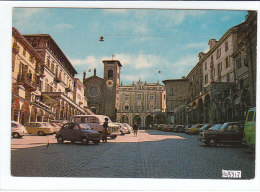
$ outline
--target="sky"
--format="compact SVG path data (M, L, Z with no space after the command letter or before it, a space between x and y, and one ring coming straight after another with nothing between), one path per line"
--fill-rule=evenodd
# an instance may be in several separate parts
M70 61L78 73L76 76L82 81L83 71L86 71L86 77L93 76L93 69L96 68L98 76L103 77L104 66L101 60L112 59L112 54L115 60L119 60L122 64L120 81L124 84L130 84L139 80L150 82L155 82L167 79L177 79L187 75L198 62L198 56L199 52L206 52L210 49L208 43L209 39L214 39L219 40L224 33L230 28L243 22L248 11L208 10L189 10L155 9L108 9L74 8L14 8L12 22L14 27L22 34L50 34ZM104 36L104 41L99 41L100 36Z

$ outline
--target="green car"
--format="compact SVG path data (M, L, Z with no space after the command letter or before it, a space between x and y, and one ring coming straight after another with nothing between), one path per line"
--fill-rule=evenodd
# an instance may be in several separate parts
M244 125L244 142L250 147L254 149L255 149L255 143L256 127L256 107L254 107L249 109L246 117L246 121Z

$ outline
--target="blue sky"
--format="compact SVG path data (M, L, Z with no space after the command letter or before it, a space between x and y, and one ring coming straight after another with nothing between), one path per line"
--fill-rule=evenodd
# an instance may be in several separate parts
M103 78L103 65L102 60L107 59L111 59L113 54L115 59L120 60L123 66L121 69L121 80L124 84L128 84L141 78L142 81L153 82L161 81L165 79L171 79L180 78L187 75L198 61L198 52L207 52L209 48L208 43L209 39L218 39L230 28L244 21L247 11L202 10L177 10L155 9L94 9L72 8L16 8L13 12L13 26L19 30L21 34L50 34L71 62L78 73L77 77L82 80L82 74L84 70L87 72L87 77L92 76L94 68L97 68L97 75ZM99 39L100 35L104 36L104 41L100 43ZM157 73L160 69L161 73Z

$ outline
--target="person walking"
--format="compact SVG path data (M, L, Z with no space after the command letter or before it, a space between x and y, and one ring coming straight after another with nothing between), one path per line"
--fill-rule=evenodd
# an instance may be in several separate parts
M105 121L103 125L102 134L102 140L103 142L107 142L108 127L108 118L105 118Z
M134 137L136 137L137 136L138 128L137 122L135 121L133 125Z

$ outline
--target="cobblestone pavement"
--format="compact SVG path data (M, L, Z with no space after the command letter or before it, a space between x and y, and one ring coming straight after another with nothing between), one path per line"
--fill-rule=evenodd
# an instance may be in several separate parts
M138 137L134 137L133 134L119 136L114 140L110 140L106 143L83 145L77 143L73 144L69 142L58 145L54 135L44 136L25 136L21 139L11 139L11 172L13 176L39 176L44 177L48 176L57 177L91 177L114 178L171 178L222 179L222 169L227 170L242 170L242 179L249 179L254 178L255 162L255 158L248 148L243 146L226 146L208 147L197 140L198 135L188 135L184 133L179 133L165 132L154 130L139 131ZM47 142L49 145L47 149Z

